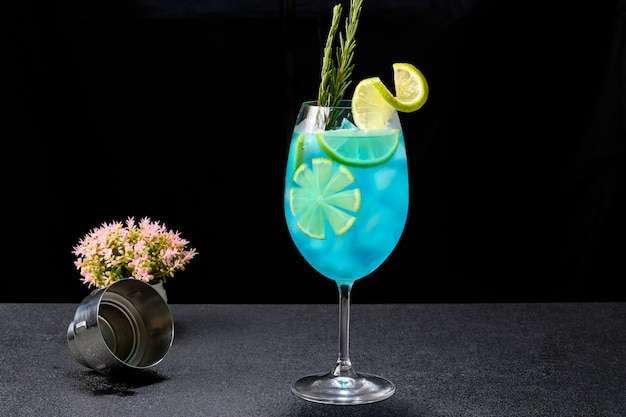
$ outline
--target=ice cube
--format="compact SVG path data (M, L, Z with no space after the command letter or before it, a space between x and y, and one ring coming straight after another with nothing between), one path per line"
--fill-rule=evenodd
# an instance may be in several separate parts
M359 130L357 126L355 125L349 120L345 118L342 121L341 126L340 128L342 129Z
M386 189L392 182L396 174L396 170L388 168L382 168L377 172L375 173L374 177L374 181L376 185L376 189L381 190Z

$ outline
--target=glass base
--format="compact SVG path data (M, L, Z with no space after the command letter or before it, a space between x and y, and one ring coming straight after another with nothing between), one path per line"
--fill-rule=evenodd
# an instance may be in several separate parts
M346 405L368 404L386 399L392 396L395 392L395 385L386 379L375 375L360 373L350 376L336 376L331 373L323 374L311 375L303 377L292 384L291 389L292 393L298 397L308 401L325 404Z

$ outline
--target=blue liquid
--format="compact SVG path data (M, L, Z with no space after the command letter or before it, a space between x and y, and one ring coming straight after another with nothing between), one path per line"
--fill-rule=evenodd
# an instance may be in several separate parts
M291 188L300 186L292 180L296 167L296 154L300 152L297 163L306 163L310 168L313 158L331 158L319 147L315 133L304 133L304 145L299 152L297 144L301 133L295 129L291 140L287 163L284 200L284 209L287 226L293 241L302 255L312 267L325 276L338 282L352 282L369 274L379 267L393 251L402 235L408 214L409 198L408 168L404 138L401 129L399 146L393 156L383 164L366 168L350 166L345 166L355 176L355 181L350 188L359 188L361 193L361 204L354 223L348 231L338 237L327 222L326 227L325 240L311 238L297 227L298 216L293 215L290 208L289 197ZM336 169L341 163L334 161L332 168Z

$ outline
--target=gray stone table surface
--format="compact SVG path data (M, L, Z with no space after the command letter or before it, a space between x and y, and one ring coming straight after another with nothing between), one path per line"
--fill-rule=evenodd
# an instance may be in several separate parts
M626 416L626 303L354 304L351 311L350 357L357 370L387 376L398 388L392 397L378 403L354 406L322 405L301 400L290 392L290 383L307 374L329 371L338 354L338 306L328 304L298 305L170 304L175 330L173 344L161 362L127 377L106 377L80 364L69 351L66 333L78 304L26 304L0 304L0 416L127 416L300 417L331 416L423 417L480 416Z

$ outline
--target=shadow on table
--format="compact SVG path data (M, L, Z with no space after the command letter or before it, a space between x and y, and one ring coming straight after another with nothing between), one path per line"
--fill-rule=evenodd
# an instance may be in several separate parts
M136 389L156 384L167 380L168 378L156 372L147 370L140 371L142 372L131 373L121 376L105 376L95 371L88 371L74 372L69 376L73 379L78 382L80 391L96 396L114 395L121 396L133 396Z

